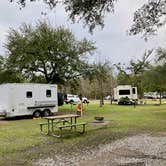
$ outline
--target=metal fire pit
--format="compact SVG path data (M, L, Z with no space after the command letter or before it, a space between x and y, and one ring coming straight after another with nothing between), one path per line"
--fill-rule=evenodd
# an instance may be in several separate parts
M104 119L104 117L96 116L95 115L94 119L99 122L102 122Z

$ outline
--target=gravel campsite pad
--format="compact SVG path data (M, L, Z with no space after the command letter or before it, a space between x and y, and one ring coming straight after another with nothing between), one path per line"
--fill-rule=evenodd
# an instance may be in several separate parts
M143 135L140 135L129 137L119 140L116 141L110 144L103 145L99 145L98 148L85 150L79 153L70 155L70 154L64 156L62 155L56 155L54 159L53 158L41 159L36 162L35 165L46 166L64 166L68 165L77 166L81 166L85 165L92 166L143 166L166 166L166 136L153 136L145 134L141 134Z

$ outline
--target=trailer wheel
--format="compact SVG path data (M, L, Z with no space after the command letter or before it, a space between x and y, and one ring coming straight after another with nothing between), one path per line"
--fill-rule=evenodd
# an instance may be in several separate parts
M36 110L35 112L34 110L33 117L37 118L40 117L41 117L41 111L40 110Z
M42 113L43 117L46 117L51 115L51 111L49 109L45 109Z

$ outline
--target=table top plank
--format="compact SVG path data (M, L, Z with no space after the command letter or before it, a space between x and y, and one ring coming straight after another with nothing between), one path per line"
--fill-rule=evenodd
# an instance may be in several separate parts
M51 120L60 119L67 118L80 117L80 115L72 114L66 114L64 115L59 115L53 116L43 117L44 119Z

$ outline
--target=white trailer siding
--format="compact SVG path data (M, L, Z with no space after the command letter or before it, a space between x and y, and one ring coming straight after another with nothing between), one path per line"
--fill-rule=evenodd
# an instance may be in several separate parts
M130 85L120 85L115 88L114 89L114 100L120 101L118 100L122 97L127 97L132 100L137 100L138 98L137 91L137 87L133 87Z
M0 115L5 116L6 116L7 112L7 110L11 110L10 107L11 109L10 97L11 93L9 88L7 86L3 85L1 86L0 87Z
M7 117L11 117L25 115L33 115L34 111L38 110L41 112L45 110L45 109L49 109L52 112L57 112L57 87L56 85L46 84L21 84L17 83L19 84L4 84L0 85L0 105L2 105L5 109L5 116ZM4 111L0 111L1 115Z

